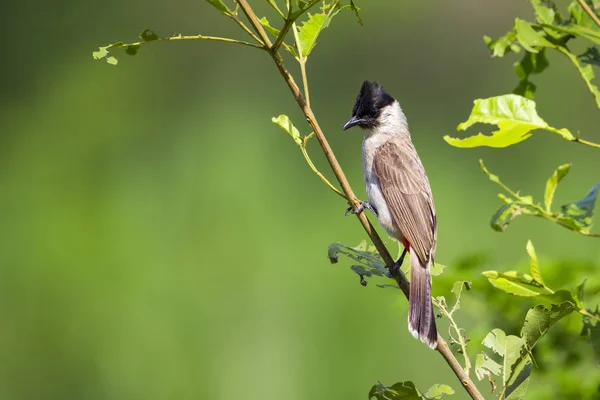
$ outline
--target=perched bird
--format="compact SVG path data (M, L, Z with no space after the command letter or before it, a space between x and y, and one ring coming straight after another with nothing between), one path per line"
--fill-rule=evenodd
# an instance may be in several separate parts
M362 212L366 208L372 211L388 234L403 244L405 249L394 268L400 268L407 250L410 254L410 289L408 327L413 336L419 339L433 349L437 348L437 331L431 297L431 281L430 270L433 265L437 239L437 222L432 193L427 175L411 139L406 118L399 103L378 84L374 82L364 81L353 109L352 116L342 128L346 130L354 126L360 126L364 132L363 149L363 166L368 202L361 202L360 207L352 213Z

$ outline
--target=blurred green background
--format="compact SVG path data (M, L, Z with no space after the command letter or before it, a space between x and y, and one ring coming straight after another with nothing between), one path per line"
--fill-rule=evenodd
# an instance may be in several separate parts
M198 33L245 38L236 25L202 1L11 2L3 5L0 28L6 40L0 70L0 217L0 399L363 399L377 379L387 384L412 379L423 391L433 383L446 383L457 389L456 399L466 398L441 357L413 340L406 328L407 302L395 291L360 286L346 263L329 264L326 246L337 240L353 246L366 237L355 218L343 216L346 205L316 178L289 137L269 121L279 113L289 114L304 134L309 132L287 87L266 55L251 48L208 42L156 43L143 47L135 58L120 54L118 67L91 60L93 49L117 41L135 41L140 30L149 27L161 35ZM532 17L528 3L467 0L444 3L429 0L418 2L359 1L365 25L361 28L350 13L341 14L323 34L308 64L312 106L358 196L364 197L359 130L341 133L363 79L378 80L405 107L415 142L429 174L439 215L438 262L451 266L433 292L446 295L453 279L473 279L486 269L508 269L526 261L525 243L531 237L541 258L596 264L600 261L599 243L539 219L519 218L502 235L491 230L488 220L499 205L498 188L479 171L478 157L510 186L541 198L546 179L558 165L573 161L572 173L560 186L555 200L558 205L580 199L599 178L599 151L569 143L545 131L510 149L455 149L442 141L470 112L473 98L509 93L517 82L509 59L492 60L480 37L497 36L510 29L515 16ZM577 73L564 58L550 54L551 68L534 81L538 86L538 112L552 125L578 131L589 140L600 142L595 105ZM467 293L459 318L478 342L491 329L495 311ZM486 260L467 271L452 270L453 262L475 253ZM309 149L317 165L331 177L315 140ZM256 1L258 13L268 12L264 2Z

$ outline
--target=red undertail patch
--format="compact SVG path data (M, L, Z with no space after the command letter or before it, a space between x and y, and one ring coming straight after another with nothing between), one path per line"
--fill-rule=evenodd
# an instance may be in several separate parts
M403 237L402 239L402 243L403 245L406 249L406 250L410 252L410 244L407 239Z

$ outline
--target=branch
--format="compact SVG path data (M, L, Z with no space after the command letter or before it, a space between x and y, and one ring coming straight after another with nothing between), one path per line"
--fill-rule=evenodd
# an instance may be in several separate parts
M277 52L269 52L279 71L292 93L313 131L350 205L356 210L360 204L351 187L324 134L320 127L312 110L306 102L298 86L291 75L284 66L282 56ZM446 361L471 397L476 400L484 400L473 382L462 368L444 339L438 334L438 343L437 350ZM357 217L390 271L393 271L394 260L364 213L357 213ZM246 0L236 0L254 27L259 33L264 30L258 19ZM394 273L394 277L407 299L409 298L409 284L402 272L398 268L398 273Z
M598 17L585 1L586 0L577 0L580 5L585 11L594 21L599 28L600 26L600 20Z
M262 45L264 44L261 40L261 39L256 36L238 17L237 14L237 7L235 11L229 14L225 14L229 17L234 21L249 35L258 43Z
M600 148L600 144L592 142L590 142L586 140L578 138L575 138L574 142L580 143L591 147Z

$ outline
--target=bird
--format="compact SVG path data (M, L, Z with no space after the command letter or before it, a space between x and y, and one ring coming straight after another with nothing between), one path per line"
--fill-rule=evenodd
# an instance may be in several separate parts
M376 82L364 81L354 105L351 118L343 125L343 131L355 126L360 127L364 133L362 148L362 164L368 201L361 201L356 210L349 209L352 213L356 214L368 209L376 215L380 224L390 236L404 245L404 251L393 268L400 268L407 252L410 254L410 287L408 321L408 329L413 336L433 349L437 348L437 330L431 296L431 274L437 243L437 220L431 187L425 169L412 141L406 117L398 101L390 95Z

